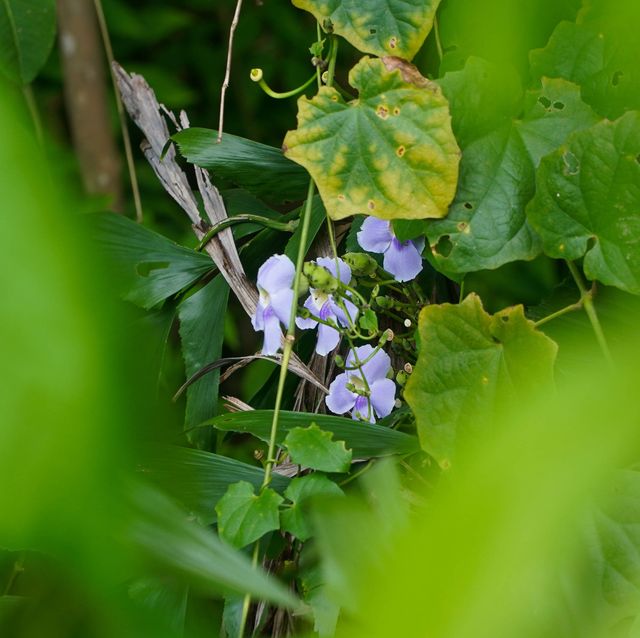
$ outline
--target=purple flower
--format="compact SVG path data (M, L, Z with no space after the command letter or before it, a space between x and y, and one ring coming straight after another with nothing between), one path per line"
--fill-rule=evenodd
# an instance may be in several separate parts
M352 323L356 321L357 314L357 307L346 298L342 297L340 305L333 294L311 288L309 296L304 303L304 307L317 317L325 321L332 321L345 327L349 326L349 317ZM313 319L297 317L296 324L300 329L311 329L318 326L318 338L316 346L316 352L324 357L339 344L340 334L336 328L320 323ZM349 284L351 277L351 271L349 267L343 260L326 257L322 257L315 260L317 265L324 268L334 277L344 284Z
M273 255L259 269L257 279L259 298L255 314L252 318L252 325L256 331L264 331L263 355L275 355L280 347L282 335L280 323L289 328L291 308L294 299L293 284L295 276L295 267L291 260L285 255Z
M386 377L391 366L389 357L384 351L379 350L370 358L374 348L368 344L350 351L346 360L346 371L338 375L331 384L326 399L326 404L330 411L337 414L343 414L351 410L352 418L375 422L375 416L382 418L389 415L395 404L395 383ZM359 366L358 362L367 361Z
M386 271L393 275L396 280L400 282L408 281L416 277L421 271L423 267L421 254L424 249L425 241L423 237L401 242L395 236L391 226L391 222L370 216L366 218L357 236L358 243L364 250L375 253L380 253L384 254L383 266Z

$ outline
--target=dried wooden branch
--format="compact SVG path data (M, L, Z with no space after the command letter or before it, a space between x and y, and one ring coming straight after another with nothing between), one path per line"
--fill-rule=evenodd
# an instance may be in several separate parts
M189 124L185 113L181 114L180 125L171 111L158 103L155 94L141 75L127 73L119 64L113 63L113 71L127 112L146 137L141 146L145 156L165 189L189 217L194 231L199 240L203 238L210 225L201 218L199 209L186 175L176 161L175 150L172 145L167 147L170 135L164 114L179 128ZM248 315L253 315L257 306L258 294L256 288L246 276L230 229L225 229L210 240L205 248ZM218 190L210 181L208 173L199 167L195 167L196 179L207 216L212 225L227 218L225 206ZM325 386L297 356L293 355L289 365L291 371L310 382L324 393L329 392Z

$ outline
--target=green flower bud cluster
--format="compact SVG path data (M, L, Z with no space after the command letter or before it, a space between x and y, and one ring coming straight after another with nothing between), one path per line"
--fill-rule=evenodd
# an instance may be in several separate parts
M350 266L352 273L356 276L371 276L376 272L378 265L374 258L365 253L357 253L353 252L351 253L347 253L341 258Z
M314 262L304 262L303 273L307 279L309 284L312 288L320 290L327 293L333 293L338 290L340 283L331 273L323 267L318 265Z

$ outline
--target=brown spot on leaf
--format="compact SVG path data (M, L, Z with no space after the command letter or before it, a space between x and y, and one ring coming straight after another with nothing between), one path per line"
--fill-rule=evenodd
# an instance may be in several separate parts
M402 157L404 154L406 150L404 146L400 145L396 150L396 154L398 157Z
M367 206L369 210L374 210L376 206L375 202L373 200L369 200Z
M438 85L430 81L420 73L417 67L403 59L395 56L384 56L380 59L389 71L399 70L404 81L415 85L420 88L426 88L436 92L440 91Z
M389 109L384 105L379 105L376 109L376 114L382 119L387 119L389 114Z
M399 115L401 111L399 107L395 107L393 110L393 114L397 116L398 115Z
M394 35L389 41L389 46L391 49L395 49L397 45L397 39Z
M339 201L344 201L345 199L345 195L343 194L339 194L337 197Z

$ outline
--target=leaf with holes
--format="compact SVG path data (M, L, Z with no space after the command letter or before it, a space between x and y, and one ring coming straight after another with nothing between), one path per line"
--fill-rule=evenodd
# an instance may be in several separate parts
M396 58L371 59L365 56L349 73L350 84L360 90L359 98L347 103L335 88L323 87L312 100L302 97L298 102L298 129L288 133L284 141L285 155L305 167L314 179L329 215L335 220L359 213L371 214L384 219L405 219L438 218L446 215L456 187L459 159L459 150L451 129L448 104L438 86L421 76L415 67Z
M640 112L631 112L614 122L606 120L585 131L581 131L570 137L566 144L543 160L537 174L537 194L526 211L532 225L542 238L544 249L549 256L573 260L584 257L584 270L588 277L636 294L640 294Z
M56 26L56 9L54 0L3 0L0 4L0 70L13 81L23 84L28 84L34 79L46 61L53 46Z
M492 316L485 312L479 297L471 293L460 305L443 304L425 307L420 314L419 329L421 346L417 363L406 387L405 397L415 416L422 448L446 468L454 461L460 448L485 436L504 408L536 388L543 388L552 381L557 345L525 318L522 306L508 308Z
M484 101L466 94L492 89L492 82L484 79L486 72L485 65L473 61L462 71L446 75L442 82L444 92L451 101L454 131L467 141L463 151L458 189L447 219L427 222L427 233L437 267L444 272L454 275L486 269L494 269L508 262L533 259L540 251L540 240L527 223L525 208L535 192L535 169L541 157L559 147L573 131L589 127L597 121L597 116L581 101L579 87L561 79L544 80L541 90L527 92L524 101L524 111L520 118L501 116L491 120L478 116L470 118L467 105ZM514 100L506 95L500 107L503 114ZM475 136L476 127L483 133L492 122L497 125L490 132Z
M628 110L640 108L640 69L637 63L638 56L636 28L640 13L637 6L631 9L633 13L625 19L624 3L607 3L606 16L599 15L592 10L585 13L580 23L562 22L558 25L544 48L531 51L530 55L532 75L536 79L545 77L561 77L581 85L583 99L606 118L615 119Z
M294 534L299 540L304 541L310 538L312 533L311 528L304 510L314 498L323 497L342 496L343 492L335 483L322 474L314 473L302 477L293 479L285 492L285 496L291 501L292 505L282 513L281 517L283 530Z
M440 0L369 0L365 3L360 0L292 0L295 7L310 11L321 25L344 38L361 51L379 56L392 55L411 60L416 54L430 33Z
M230 486L215 508L218 516L218 528L220 536L234 546L241 548L257 540L268 532L279 528L279 506L284 499L270 488L263 489L258 496L254 492L254 488L249 482L241 481Z
M333 433L321 430L317 425L313 424L307 428L295 427L289 431L284 441L293 462L314 469L326 472L345 472L349 470L352 458L352 451L346 448L344 441L333 441Z

